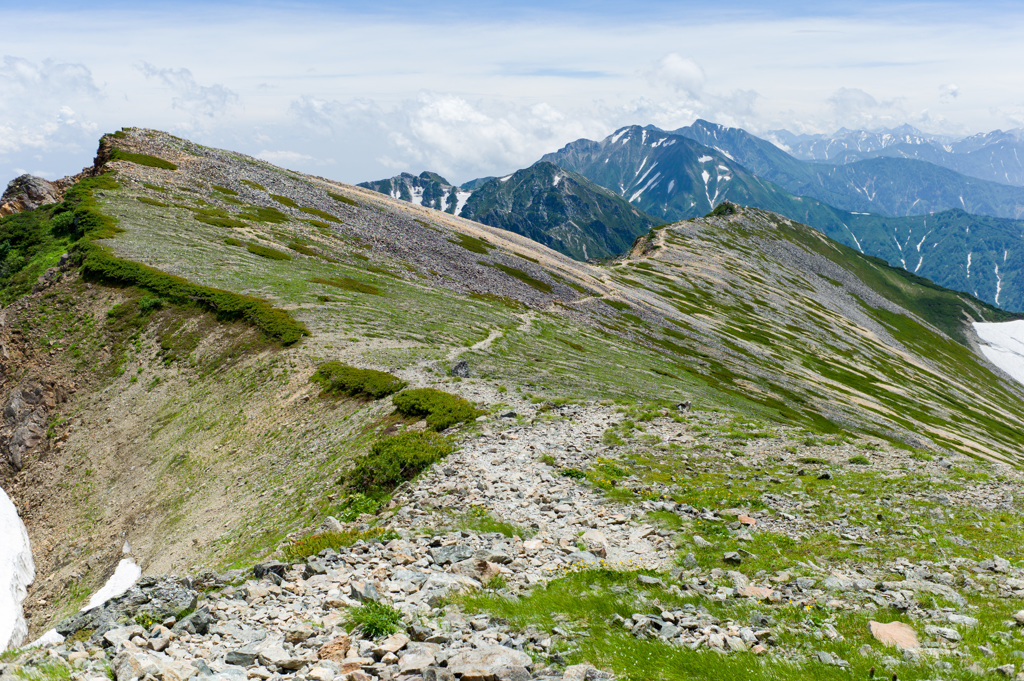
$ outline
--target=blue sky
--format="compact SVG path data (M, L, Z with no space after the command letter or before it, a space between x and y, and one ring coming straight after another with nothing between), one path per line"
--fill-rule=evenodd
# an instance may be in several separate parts
M1024 126L1024 48L1019 47L1024 14L1012 3L817 3L808 11L805 3L575 2L503 2L452 2L158 3L48 2L45 8L0 9L0 19L8 28L0 51L0 180L28 171L51 178L75 172L91 161L99 134L126 126L158 127L209 145L242 151L291 168L350 182L430 169L457 181L510 172L579 137L601 138L623 124L652 124L671 129L702 118L760 133L783 127L798 132L830 132L839 127L879 128L909 123L929 132L957 135Z

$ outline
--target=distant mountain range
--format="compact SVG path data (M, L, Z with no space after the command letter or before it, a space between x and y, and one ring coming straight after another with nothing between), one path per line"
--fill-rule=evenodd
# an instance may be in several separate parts
M1009 185L1024 186L1024 129L983 133L960 139L952 139L924 133L908 125L875 132L842 129L831 135L797 135L784 130L774 131L766 135L767 139L796 158L804 160L827 161L842 164L878 157L892 157L922 160L973 177Z
M881 133L842 131L832 138L773 133L772 138L806 156L827 156L831 163L798 158L774 144L744 131L700 121L671 132L648 126L626 126L600 141L579 139L546 156L536 165L503 178L482 178L455 188L434 173L402 176L361 185L398 197L525 235L580 260L624 253L631 239L658 221L672 222L705 215L725 201L769 210L816 228L840 242L950 288L964 291L1005 309L1024 310L1024 211L1024 187L970 177L926 160L937 148L948 162L981 164L980 158L1009 154L1019 134L997 132L953 142L929 137L909 127ZM558 171L571 181L557 188ZM913 157L905 149L917 149L921 158ZM630 203L633 212L612 198Z
M625 252L637 237L665 221L647 215L614 192L600 186L582 176L542 160L530 167L501 178L483 178L456 188L436 174L425 172L418 177L406 173L393 178L364 183L360 185L391 196L523 235L579 260L611 257Z

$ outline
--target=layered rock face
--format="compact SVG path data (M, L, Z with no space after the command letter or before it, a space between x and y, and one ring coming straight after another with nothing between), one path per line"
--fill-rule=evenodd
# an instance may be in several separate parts
M0 216L3 216L34 209L47 204L57 203L62 200L63 190L59 184L28 174L24 174L11 181L0 200Z

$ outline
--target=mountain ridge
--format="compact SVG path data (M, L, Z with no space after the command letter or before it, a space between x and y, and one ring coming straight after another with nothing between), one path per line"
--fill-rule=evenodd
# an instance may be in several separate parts
M937 592L967 632L989 642L992 657L924 633L959 674L980 659L1009 665L1016 645L993 634L1014 611L1020 560L1000 558L1020 537L1020 504L1003 496L1017 484L1024 422L1024 388L991 367L969 322L1021 318L860 254L812 228L764 210L719 203L709 215L652 228L618 259L582 263L516 234L361 188L317 178L150 130L134 128L104 137L93 176L62 201L0 222L46 238L18 273L53 262L6 303L0 328L0 413L38 386L43 429L18 470L0 469L31 535L39 576L26 604L34 634L74 610L109 575L127 540L147 576L176 571L207 590L194 613L143 620L34 653L14 653L19 671L59 658L91 671L110 658L121 681L140 664L170 675L193 659L226 676L261 666L272 674L342 675L316 652L342 635L359 674L455 664L475 646L512 656L532 679L572 678L567 665L588 662L626 677L643 654L666 677L834 678L878 666L910 680L944 672L930 662L900 662L868 633L868 619L896 610L920 631L934 633ZM290 345L267 338L251 319L223 317L144 278L130 282L89 275L78 256L92 248L191 285L264 300L309 331ZM455 451L400 475L376 497L355 473L400 454L405 441L443 443ZM316 372L340 365L339 377L388 375L393 395L326 390ZM343 627L375 598L394 608L395 639ZM434 401L464 417L433 432ZM65 214L96 221L68 232ZM268 616L299 604L303 613L287 620ZM773 619L748 626L751 606ZM927 579L941 567L951 578Z

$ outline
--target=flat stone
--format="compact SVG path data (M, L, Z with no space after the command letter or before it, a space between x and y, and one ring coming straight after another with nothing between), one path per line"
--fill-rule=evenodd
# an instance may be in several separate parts
M962 636L956 629L945 627L940 627L933 625L926 625L925 630L929 636L938 637L953 642L957 642L962 640Z
M473 650L458 653L448 660L448 671L455 675L464 677L471 672L478 673L493 674L498 669L504 666L511 665L527 666L533 662L526 653L502 646L483 646Z
M765 600L770 598L775 592L774 590L768 587L748 586L742 586L737 588L736 592L738 596L760 600Z
M895 646L903 650L915 650L921 647L915 631L911 626L901 622L880 623L870 619L868 628L875 639L887 646Z
M756 526L757 520L747 515L741 514L737 516L737 521L743 525L750 527Z
M380 657L389 653L396 653L404 648L410 642L410 638L406 635L402 633L396 633L391 635L374 649L374 653Z
M427 668L433 666L436 662L435 655L429 650L425 649L421 649L416 651L408 653L401 657L398 664L400 674L420 674Z

